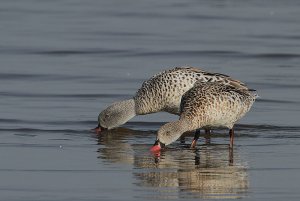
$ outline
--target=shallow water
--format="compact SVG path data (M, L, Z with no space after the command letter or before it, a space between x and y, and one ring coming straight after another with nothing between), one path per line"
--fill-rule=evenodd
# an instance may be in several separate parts
M0 109L0 196L1 200L164 200L234 199L253 200L299 200L300 170L299 154L300 136L299 115L300 107L299 82L300 44L300 14L298 1L251 1L247 2L225 1L154 1L150 3L139 1L33 1L19 1L1 0L0 5L0 62ZM202 138L195 150L187 148L192 139L192 135L187 136L184 143L176 142L162 152L159 160L148 151L153 143L157 129L166 122L176 119L173 115L162 113L136 117L121 128L108 131L99 136L88 131L95 126L98 113L112 102L132 97L145 79L164 69L183 65L198 66L210 71L228 74L243 81L257 90L260 97L246 117L241 120L236 128L235 146L232 153L228 148L228 135L226 130L215 130L209 144Z

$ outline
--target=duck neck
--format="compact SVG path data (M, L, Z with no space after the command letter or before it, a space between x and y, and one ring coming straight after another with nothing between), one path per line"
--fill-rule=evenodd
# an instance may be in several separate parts
M177 130L181 133L187 132L189 129L189 125L188 121L182 119L178 119L180 120L174 122L175 125L173 126L177 126L175 127L179 129Z
M124 123L128 121L135 116L136 116L135 102L134 99L127 99L129 100L125 100L120 102L119 103L118 107L121 107L123 111L124 119L125 122Z
M195 123L193 121L186 118L180 118L177 122L178 125L183 132L193 131L194 130L200 128L199 125L195 125Z
M170 122L164 125L160 128L158 132L157 139L163 144L167 145L175 141L184 133L190 129L189 126L189 122L183 119L180 119L180 120L172 122Z
M110 129L117 127L124 124L136 115L135 108L135 101L132 99L128 99L130 100L125 100L114 103L100 113L98 117L98 121L99 125L105 128Z

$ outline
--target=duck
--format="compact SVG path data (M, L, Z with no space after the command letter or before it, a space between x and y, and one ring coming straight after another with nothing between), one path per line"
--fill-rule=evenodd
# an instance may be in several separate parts
M165 124L158 131L156 140L151 149L154 152L160 151L162 147L166 146L177 140L183 133L197 129L204 128L204 129L225 128L229 129L230 142L229 147L232 148L234 141L234 126L238 120L239 120L249 111L258 95L254 91L256 90L246 88L242 85L224 85L222 81L215 82L196 82L193 87L186 92L182 97L180 107L180 115L179 120ZM195 147L197 141L200 135L196 133L191 146L191 147Z
M193 87L196 82L203 83L208 82L219 82L224 85L237 86L247 89L246 85L240 81L232 78L229 76L224 74L207 72L201 69L189 66L181 66L165 70L153 76L148 80L144 81L142 85L131 99L115 102L98 114L98 123L97 127L93 129L96 133L100 133L105 130L109 130L121 126L134 117L138 115L144 115L159 112L166 112L177 115L180 115L180 104L182 96L190 89Z

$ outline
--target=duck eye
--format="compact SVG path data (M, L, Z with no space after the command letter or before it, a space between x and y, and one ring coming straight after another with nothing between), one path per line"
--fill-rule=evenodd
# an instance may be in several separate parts
M170 135L170 131L168 131L167 130L166 135Z
M108 118L109 116L109 114L105 114L105 118Z

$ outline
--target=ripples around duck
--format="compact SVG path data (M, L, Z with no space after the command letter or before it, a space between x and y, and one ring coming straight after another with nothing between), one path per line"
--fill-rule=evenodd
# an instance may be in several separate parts
M267 138L278 139L278 133L285 132L285 137L298 138L300 127L282 127L263 125L258 126L248 125L237 125L236 129L237 139L236 145L233 150L229 149L228 142L227 130L220 130L214 131L210 140L204 140L206 136L202 135L202 141L197 147L197 149L190 149L189 144L192 140L193 133L188 133L184 142L178 141L161 152L160 156L154 156L149 152L150 144L155 138L155 130L141 131L123 128L115 129L104 133L97 138L100 146L98 150L98 157L108 166L117 167L120 165L128 165L133 166L133 175L136 181L133 183L149 192L141 197L151 199L197 198L212 199L223 199L247 197L249 192L249 168L244 146L252 146L250 142L255 142L259 141L266 144L255 145L259 146L263 145L270 148L275 145L269 143ZM133 122L126 125L133 127L140 124ZM151 126L157 126L162 123L152 123Z

